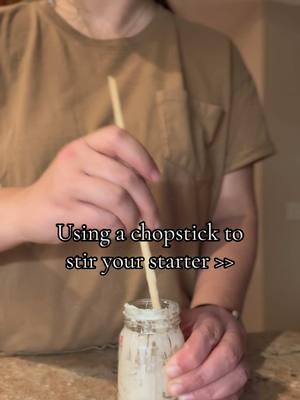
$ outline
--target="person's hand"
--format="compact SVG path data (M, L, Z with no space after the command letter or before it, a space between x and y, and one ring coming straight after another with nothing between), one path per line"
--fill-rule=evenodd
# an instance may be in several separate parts
M182 316L182 328L184 335L187 339L183 347L171 358L166 366L166 372L169 379L168 389L170 394L182 400L238 400L248 379L248 370L243 359L245 351L246 334L242 325L226 310L218 306L208 305L194 309L185 311Z
M157 181L159 177L159 172L152 158L142 145L135 140L130 134L114 126L110 126L99 130L66 145L58 154L44 174L32 185L24 189L19 193L21 229L23 241L39 243L58 243L56 228L56 223L73 223L77 229L84 223L88 228L107 229L114 231L121 228L128 232L136 227L142 219L150 229L154 229L159 223L158 211L151 193L145 181Z

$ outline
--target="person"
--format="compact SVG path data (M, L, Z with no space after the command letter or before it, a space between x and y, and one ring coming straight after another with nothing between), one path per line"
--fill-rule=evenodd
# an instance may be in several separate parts
M124 243L113 241L109 247L101 248L94 242L59 242L55 225L71 223L76 227L87 226L92 229L133 230L142 219L150 229L165 227L176 229L197 224L200 228L210 220L221 231L227 227L243 229L246 238L238 243L233 241L173 243L170 249L163 249L156 243L150 243L153 255L192 256L205 255L212 259L228 257L237 264L227 270L215 269L212 261L208 270L158 270L157 275L160 296L179 302L182 308L182 327L187 341L166 366L170 393L183 399L237 400L249 376L245 362L245 328L233 315L241 311L255 257L257 234L257 215L253 186L253 164L273 153L253 82L237 50L228 38L206 27L186 21L152 0L84 0L38 1L2 7L0 13L0 217L0 349L3 354L38 354L70 352L117 342L122 323L122 310L124 303L148 296L144 270L112 270L104 277L99 276L100 264L93 270L65 269L66 258L84 253L95 256L141 256L138 244L128 240ZM127 131L115 126L107 78L114 75L118 85Z

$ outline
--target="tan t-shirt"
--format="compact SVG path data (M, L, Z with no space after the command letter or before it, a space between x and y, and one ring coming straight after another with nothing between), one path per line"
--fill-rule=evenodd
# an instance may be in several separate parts
M65 144L100 127L113 123L113 114L107 83L107 75L114 75L118 82L127 128L135 137L145 145L160 167L162 174L161 183L151 186L162 216L163 226L178 228L195 224L202 226L209 220L217 200L223 175L272 154L272 147L266 132L254 85L237 51L228 39L210 29L185 21L159 7L152 22L140 33L129 39L99 40L86 37L67 24L46 2L42 1L0 8L0 182L3 187L30 185L43 173L60 148ZM71 243L54 246L26 244L0 254L0 350L7 353L30 352L42 353L67 351L116 342L122 323L122 307L125 302L148 296L144 270L112 270L104 277L100 277L101 265L91 271L69 270L65 268L65 258L86 251L93 256L141 256L139 245L128 241L124 243L113 243L108 249L101 249L97 243ZM159 291L162 297L175 300L187 307L192 296L197 274L196 270L158 270ZM162 249L160 245L151 244L152 255L199 255L201 249L199 243L174 243L171 249Z

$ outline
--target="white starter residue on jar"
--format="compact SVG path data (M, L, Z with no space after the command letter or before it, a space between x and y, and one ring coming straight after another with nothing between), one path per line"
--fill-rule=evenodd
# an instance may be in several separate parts
M131 305L125 304L124 308L125 324L120 336L119 345L118 391L118 400L158 400L169 399L176 400L172 397L167 395L167 381L164 370L164 367L169 358L178 350L182 347L184 340L182 333L179 327L179 307L177 303L167 300L161 300L162 309L152 309L151 301L147 299L139 300Z

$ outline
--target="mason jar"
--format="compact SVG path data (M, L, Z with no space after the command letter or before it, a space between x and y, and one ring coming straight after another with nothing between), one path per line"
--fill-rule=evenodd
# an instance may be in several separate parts
M184 342L184 338L179 326L180 320L180 310L178 304L169 300L161 300L161 309L153 309L151 300L147 299L142 299L130 304L125 304L124 309L124 326L120 334L119 341L118 378L118 400L161 400L166 399L175 400L173 396L168 396L167 389L167 379L165 374L164 367L171 356L181 348Z

